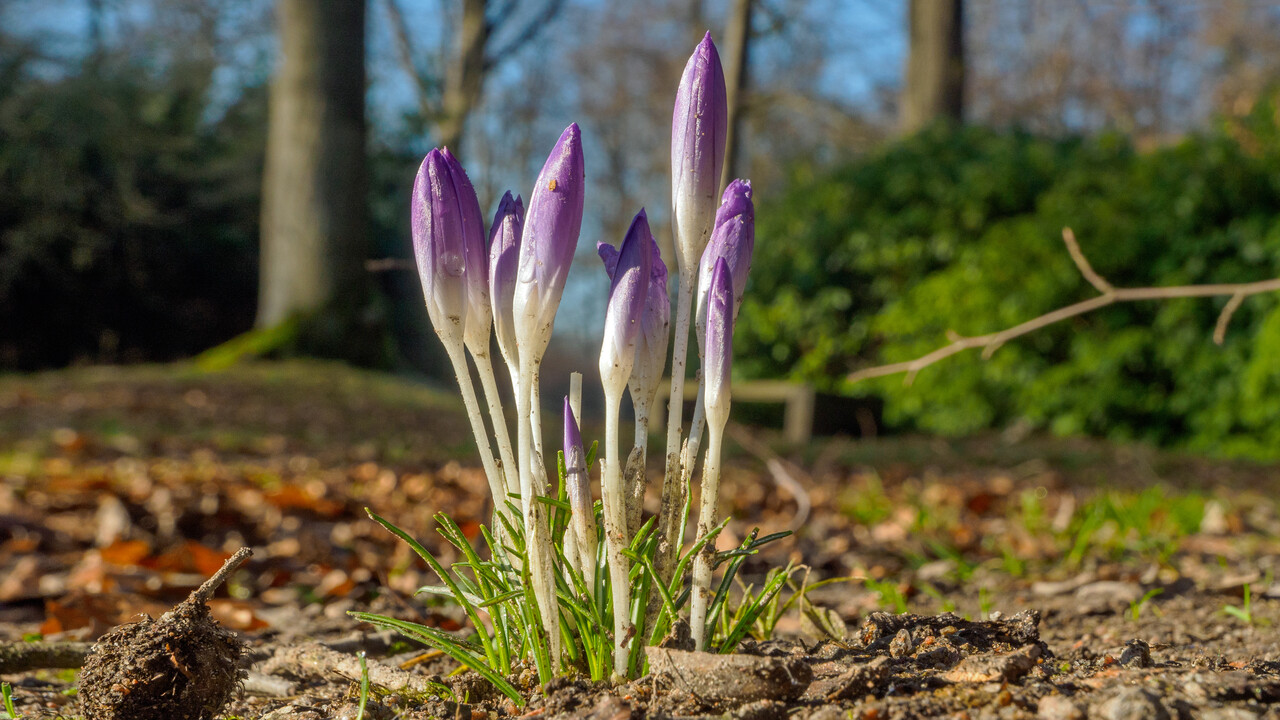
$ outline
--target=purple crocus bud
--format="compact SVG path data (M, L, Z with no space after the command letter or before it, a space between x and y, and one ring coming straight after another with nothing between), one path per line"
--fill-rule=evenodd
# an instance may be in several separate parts
M710 241L701 258L696 311L696 327L701 344L706 321L707 299L713 269L716 262L721 259L727 260L734 281L733 314L735 320L741 304L751 264L754 247L754 211L750 181L738 179L729 184L723 195L722 203L717 212Z
M646 297L637 342L635 365L630 383L634 403L647 402L651 404L664 373L670 336L669 327L671 311L667 285L667 269L655 239L650 246L651 266Z
M500 350L508 365L517 366L517 346L513 314L515 285L519 259L520 242L525 213L522 199L518 196L513 200L509 190L501 200L490 230L489 241L489 282L491 294L494 326Z
M733 303L733 280L728 261L723 258L717 260L713 270L707 300L706 331L704 349L704 371L706 416L711 427L723 428L728 418L730 402L730 378L732 358L732 339L734 322Z
M673 116L671 157L673 214L676 227L677 257L682 275L693 271L707 242L724 160L728 113L725 80L718 53L708 31L686 64L676 97Z
M454 186L460 218L464 256L464 279L466 283L468 308L464 324L464 341L473 354L488 353L492 318L490 304L489 283L483 221L476 193L462 165L448 148L442 148L441 154L449 170Z
M603 243L597 248L608 269L612 265L610 293L606 315L599 367L607 397L619 394L629 381L635 361L636 339L639 334L651 271L653 238L645 212L642 208L635 217L615 258L611 248Z
M433 149L425 158L416 176L411 204L411 217L413 245L429 317L438 335L446 345L462 341L467 312L467 289L463 221L454 180L445 156L439 149Z
M551 152L540 174L530 199L523 229L514 299L516 333L522 365L526 359L535 364L540 360L550 338L567 275L577 244L582 222L585 181L580 129L575 122L565 130Z
M588 483L588 471L582 437L568 397L564 397L564 429L563 446L566 474L566 490L573 514L583 512L590 516L592 509L591 495Z
M578 567L586 579L588 584L592 583L595 573L595 560L598 543L593 502L590 490L584 443L568 397L566 395L564 403L564 441L563 446L566 475L565 487L571 511L571 528L576 537L576 546L579 550Z

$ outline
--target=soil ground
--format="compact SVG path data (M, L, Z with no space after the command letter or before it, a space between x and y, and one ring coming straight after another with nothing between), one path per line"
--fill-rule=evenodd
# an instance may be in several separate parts
M406 546L365 518L367 505L443 553L430 516L444 509L471 535L485 516L487 490L454 394L394 378L320 363L254 364L211 375L188 365L82 369L0 379L0 642L90 641L145 612L155 618L182 599L242 544L256 553L210 604L214 617L248 641L257 681L225 710L237 718L355 718L356 672L271 661L281 651L323 641L341 659L365 649L371 659L448 688L435 697L376 689L365 717L670 716L873 718L943 717L1280 718L1280 586L1274 579L1280 555L1279 472L1272 466L1206 460L1137 446L1030 438L824 440L789 449L766 431L736 431L722 494L734 519L719 546L738 542L752 528L798 531L744 567L748 582L787 562L803 564L795 583L840 577L777 619L776 640L746 643L745 656L724 664L672 655L666 671L614 688L578 680L555 681L543 692L522 674L530 704L519 710L451 661L353 622L345 612L370 609L451 630L463 627L457 608L413 598L417 587L437 582ZM20 718L79 717L75 669L8 673ZM720 693L746 677L748 690Z

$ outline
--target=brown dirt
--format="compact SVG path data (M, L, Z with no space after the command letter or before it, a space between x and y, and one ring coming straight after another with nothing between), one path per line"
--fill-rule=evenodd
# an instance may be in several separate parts
M328 364L255 365L212 376L187 367L93 369L0 379L0 640L94 640L115 625L172 608L239 545L253 545L257 555L209 605L214 617L250 643L249 662L260 670L278 650L320 640L350 660L363 647L372 660L450 689L440 697L378 691L365 717L599 717L686 716L870 718L947 717L1280 718L1280 588L1272 582L1280 548L1275 469L1076 441L978 439L967 444L917 440L826 441L793 453L779 446L801 490L782 490L753 456L735 448L723 493L735 518L720 546L736 543L754 525L769 533L797 523L795 492L805 493L813 508L796 535L746 564L748 580L790 559L810 566L808 578L856 577L813 591L808 614L790 611L777 622L781 640L747 643L748 671L764 686L745 703L664 672L616 688L568 678L538 690L529 671L512 679L530 695L521 712L469 672L450 677L452 662L354 625L344 612L365 608L453 630L461 628L460 612L412 600L414 589L436 581L410 551L363 517L368 505L439 550L429 516L444 508L471 534L485 513L485 482L467 452L467 436L451 395ZM240 718L354 718L356 684L348 670L271 674L292 693L284 698L245 692L225 712ZM5 675L23 717L81 717L75 672L48 670ZM732 682L733 668L692 658L682 666ZM840 638L821 637L813 618L835 627Z

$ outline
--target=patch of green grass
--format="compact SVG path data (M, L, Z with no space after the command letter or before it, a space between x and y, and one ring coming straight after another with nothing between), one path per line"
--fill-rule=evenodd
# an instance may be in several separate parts
M1163 588L1153 588L1145 593L1140 599L1130 602L1130 617L1135 622L1140 620L1143 608L1154 598L1163 593ZM1152 609L1158 616L1160 612L1156 606L1152 605Z
M0 684L0 700L3 702L3 706L7 716L7 720L17 720L19 717L15 708L12 695L12 686L7 682Z
M879 598L879 603L881 607L899 614L905 613L908 608L907 598L897 583L891 580L878 580L869 578L864 581L867 589L876 593Z
M879 475L873 473L862 476L862 482L853 483L838 499L840 511L864 526L872 526L881 522L888 518L896 506L894 502L885 492Z
M1269 624L1264 619L1254 616L1251 594L1252 596L1251 584L1247 583L1243 586L1243 595L1242 604L1238 606L1228 604L1223 607L1223 612L1228 615L1237 619L1249 626Z

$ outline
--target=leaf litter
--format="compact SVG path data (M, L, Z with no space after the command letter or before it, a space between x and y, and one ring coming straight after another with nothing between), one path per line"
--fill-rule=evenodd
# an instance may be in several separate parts
M394 691L375 687L365 717L618 717L724 715L736 717L1280 717L1280 642L1275 633L1280 525L1270 469L1071 441L1031 441L1016 445L979 439L961 447L914 440L822 441L789 457L802 487L775 485L766 466L731 445L724 496L733 517L720 546L736 544L755 526L765 533L791 528L802 491L810 514L801 531L743 565L746 583L789 561L808 565L792 584L850 577L813 590L775 621L777 639L745 642L740 660L688 657L620 687L559 678L541 692L529 671L509 679L530 701L521 709L437 653L354 623L347 610L376 612L455 631L465 626L459 610L414 599L417 588L437 582L409 549L364 517L371 506L449 560L449 547L432 530L431 514L446 508L472 538L486 515L484 473L469 460L468 438L449 395L399 380L321 363L255 364L212 375L187 366L82 369L0 380L0 640L9 648L39 642L93 642L118 626L162 615L198 587L241 545L256 553L207 604L213 620L246 643L246 686L223 712L245 718L355 717L357 678L344 663L362 649L384 678L414 678ZM30 717L81 716L80 678L64 669L6 673L20 712ZM755 677L753 692L726 693L704 684L739 682ZM305 647L326 662L279 661Z

